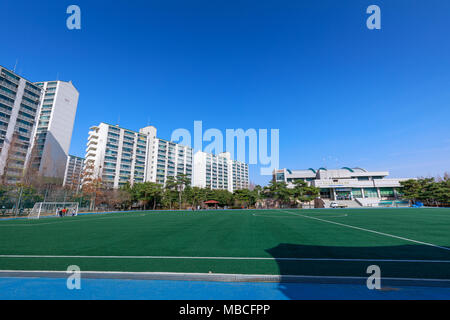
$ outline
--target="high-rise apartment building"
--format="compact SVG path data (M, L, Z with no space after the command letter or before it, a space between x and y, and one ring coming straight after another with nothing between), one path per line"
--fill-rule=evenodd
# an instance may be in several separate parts
M65 171L63 185L72 189L75 190L79 189L81 185L82 174L84 165L84 158L79 157L71 155L70 154L67 158L66 170Z
M148 126L139 131L147 135L148 154L147 157L145 175L145 181L157 182L164 185L167 181L168 177L175 177L183 175L188 179L192 179L193 170L192 166L193 154L192 148L179 144L161 139L156 137L156 128L152 126Z
M32 166L38 170L41 175L49 177L63 178L65 172L67 159L70 146L73 129L79 96L77 89L73 86L72 82L58 81L50 81L46 82L38 82L37 85L43 89L44 95L41 104L38 123L36 133L35 147L37 156L33 158Z
M162 139L157 138L157 129L151 125L141 129L137 132L119 127L119 126L101 123L97 126L92 126L89 134L85 158L83 183L96 179L101 179L103 185L113 188L118 188L128 183L132 184L136 182L153 182L165 185L170 177L184 176L191 181L191 185L213 189L225 189L231 192L238 189L248 188L248 165L231 159L229 152L216 155L199 152L193 155L193 148Z
M0 174L2 178L2 183L17 183L28 173L34 175L37 171L41 176L63 178L66 166L79 94L71 82L57 81L33 83L5 68L0 66Z
M0 66L0 174L2 177L2 183L16 183L21 180L30 158L37 120L42 93L42 89L24 78L5 68Z
M117 188L129 183L149 181L165 184L169 176L175 177L184 173L189 180L192 175L192 149L188 147L156 138L156 128L149 126L144 128L137 132L101 122L98 126L91 127L87 145L85 163L85 182L94 179L101 179L104 185L108 187Z
M246 189L250 188L249 187L249 179L248 164L243 162L237 161L232 160L231 169L232 167L232 180L233 190Z
M97 126L91 127L88 140L84 167L85 173L84 182L94 179L101 179L107 187L116 188L124 185L128 182L132 183L144 181L144 173L146 157L147 143L147 135L104 123L101 123Z
M226 152L215 155L199 151L194 156L194 167L193 186L211 189L225 189L231 192L235 190L248 188L249 184L248 165L244 163L231 159L230 153Z

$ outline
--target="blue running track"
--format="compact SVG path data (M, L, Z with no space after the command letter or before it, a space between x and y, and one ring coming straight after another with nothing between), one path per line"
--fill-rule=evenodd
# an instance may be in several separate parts
M81 279L81 290L67 290L65 279L57 278L0 278L0 299L5 300L17 299L22 300L49 300L56 299L67 300L90 299L114 300L118 299L149 300L252 300L306 300L310 299L329 300L355 299L360 300L377 300L381 299L394 300L398 299L407 300L415 299L432 300L450 300L450 287L424 287L406 286L391 288L379 291L368 290L364 285L350 284L285 283L223 282L191 281L141 280L97 279Z

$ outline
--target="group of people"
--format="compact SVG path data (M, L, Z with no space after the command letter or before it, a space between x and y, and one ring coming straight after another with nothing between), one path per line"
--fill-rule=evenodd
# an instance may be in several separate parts
M69 211L68 209L64 207L65 208L58 208L57 210L57 214L61 217L68 215ZM75 209L72 209L71 215L74 216L75 216Z

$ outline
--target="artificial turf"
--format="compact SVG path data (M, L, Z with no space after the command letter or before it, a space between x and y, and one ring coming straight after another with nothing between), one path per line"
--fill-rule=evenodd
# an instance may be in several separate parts
M179 272L302 275L343 276L366 276L367 265L380 265L383 277L450 279L450 209L427 209L398 208L394 209L276 210L233 210L168 212L156 211L119 213L33 220L16 220L0 221L0 270L66 270L69 265L78 265L84 271ZM252 257L275 258L267 260L190 259L91 258L71 257L5 257L5 255L98 256L231 257ZM441 260L441 262L338 261L328 260L298 261L282 260L277 258L376 259L412 260Z

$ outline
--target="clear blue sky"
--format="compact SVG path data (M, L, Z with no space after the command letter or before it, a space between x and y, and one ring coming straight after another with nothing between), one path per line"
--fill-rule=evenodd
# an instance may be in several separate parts
M275 0L267 1L217 1L211 0L165 1L37 1L9 0L0 2L1 28L0 64L13 69L18 58L17 72L33 81L60 79L73 82L81 93L71 146L71 154L83 156L89 127L103 121L136 130L150 122L158 128L158 137L168 139L175 128L193 129L193 120L202 120L204 128L276 128L280 129L280 166L292 169L327 167L358 166L373 170L390 170L393 177L436 175L450 169L450 0L294 1ZM66 27L66 7L71 4L80 5L82 13L82 31L69 31ZM373 3L381 7L382 29L371 31L366 28L366 8ZM270 177L260 177L256 166L250 168L250 180L265 184Z

